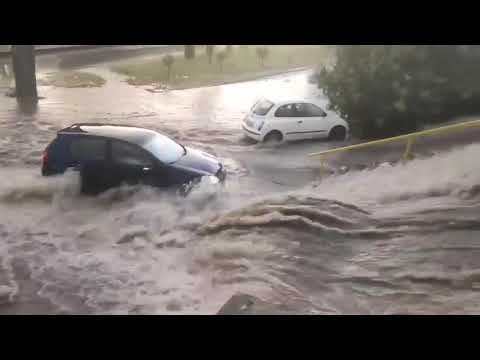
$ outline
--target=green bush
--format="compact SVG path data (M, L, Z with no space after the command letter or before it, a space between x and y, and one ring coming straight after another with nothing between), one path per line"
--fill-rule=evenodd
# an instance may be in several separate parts
M351 123L353 133L360 138L377 138L397 135L417 130L425 124L432 124L444 121L452 116L471 114L480 111L480 61L475 48L464 51L462 47L450 45L346 45L336 47L336 61L332 66L322 68L317 75L318 85L330 101L332 110L336 111Z

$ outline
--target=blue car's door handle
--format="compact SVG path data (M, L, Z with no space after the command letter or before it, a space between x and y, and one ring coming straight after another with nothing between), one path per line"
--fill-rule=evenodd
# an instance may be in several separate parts
M68 167L67 166L67 170L80 171L81 166L80 165L78 162L77 164L73 164Z

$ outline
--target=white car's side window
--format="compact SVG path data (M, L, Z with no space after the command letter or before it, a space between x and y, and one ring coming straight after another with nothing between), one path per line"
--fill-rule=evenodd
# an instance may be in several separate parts
M297 111L300 115L298 116L305 117L325 117L327 114L319 107L313 104L309 103L300 103L302 104L297 104Z
M294 117L295 115L295 104L285 104L287 105L280 106L276 111L274 116L277 117Z

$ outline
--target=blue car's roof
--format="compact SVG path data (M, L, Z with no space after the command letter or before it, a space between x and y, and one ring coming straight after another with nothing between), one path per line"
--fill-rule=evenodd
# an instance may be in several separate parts
M131 126L107 124L101 124L83 123L81 124L75 124L58 132L59 135L89 135L106 137L126 141L139 145L143 145L156 136L160 134L152 130Z

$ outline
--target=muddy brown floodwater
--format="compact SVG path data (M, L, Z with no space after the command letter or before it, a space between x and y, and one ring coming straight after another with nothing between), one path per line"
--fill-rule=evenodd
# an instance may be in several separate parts
M321 96L317 89L307 82L308 73L297 73L249 82L199 89L154 93L126 84L121 77L108 71L108 62L85 70L95 72L108 80L103 88L82 89L38 88L43 97L35 113L26 113L18 108L15 100L0 95L0 313L107 314L213 314L236 292L249 293L265 301L286 304L301 314L479 313L480 295L480 238L479 201L480 170L478 138L469 138L429 156L394 166L387 165L320 178L316 161L307 158L305 154L339 145L325 142L305 142L272 147L253 144L244 140L240 130L240 121L258 96L274 94ZM184 200L156 189L142 187L113 189L93 199L78 195L78 179L72 174L46 179L39 175L40 155L57 130L73 123L100 121L149 127L165 133L186 144L214 153L226 163L229 173L227 186L218 188L203 184ZM379 160L369 152L361 162Z

